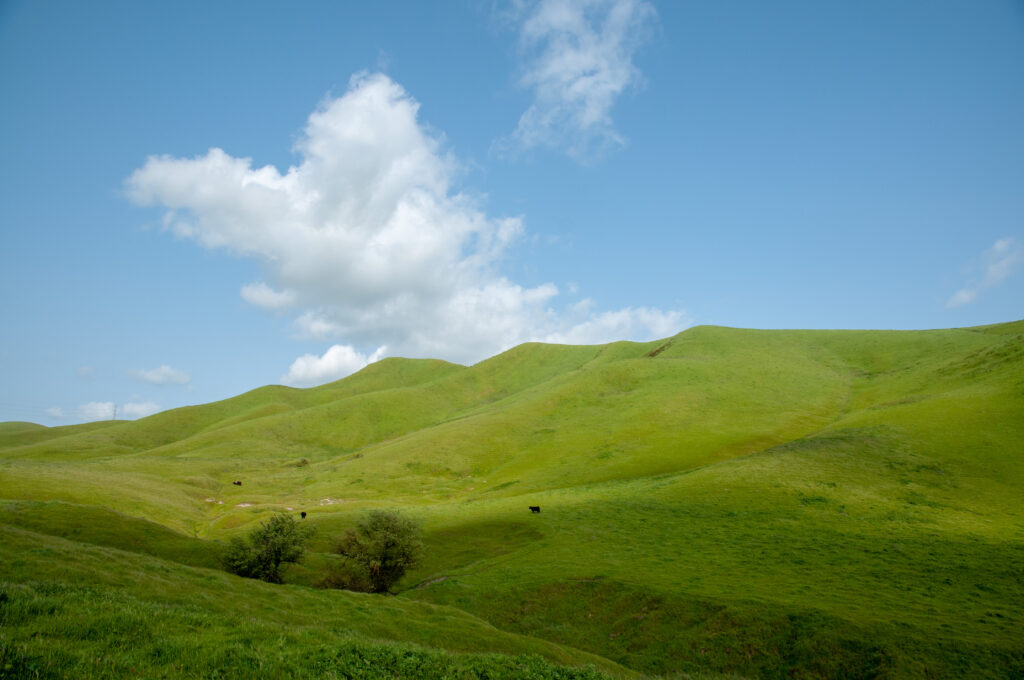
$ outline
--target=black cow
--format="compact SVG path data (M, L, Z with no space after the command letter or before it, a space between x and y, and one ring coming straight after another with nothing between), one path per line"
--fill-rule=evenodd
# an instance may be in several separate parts
M233 480L233 485L240 486L242 485L242 482L238 480L234 481Z
M306 518L307 514L305 511L301 511L300 514L301 518L304 519Z
M529 509L534 513L539 513L540 511L540 506L529 506Z

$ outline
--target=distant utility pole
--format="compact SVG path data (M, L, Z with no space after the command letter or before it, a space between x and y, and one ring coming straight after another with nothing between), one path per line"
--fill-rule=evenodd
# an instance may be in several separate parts
M115 404L113 408L113 415L112 420L116 420L117 412L117 405Z

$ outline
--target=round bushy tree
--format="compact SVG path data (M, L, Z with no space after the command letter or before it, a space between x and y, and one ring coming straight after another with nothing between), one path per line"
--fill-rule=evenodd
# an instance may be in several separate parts
M272 583L282 583L281 574L285 564L299 562L305 550L305 544L312 532L311 528L299 524L290 514L278 513L249 533L246 538L233 537L223 560L226 570L241 576L263 580Z
M347 532L340 543L337 552L353 561L364 574L372 592L385 593L405 574L406 570L418 562L423 552L422 531L417 523L393 511L371 511L354 529Z

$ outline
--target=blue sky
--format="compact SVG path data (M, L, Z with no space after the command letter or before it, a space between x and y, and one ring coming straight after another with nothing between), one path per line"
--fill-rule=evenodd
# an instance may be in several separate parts
M625 0L498 2L248 3L14 2L0 5L0 282L5 317L0 342L0 419L59 425L114 416L133 418L167 408L222 399L268 383L309 386L336 379L382 356L436 357L469 364L526 340L585 343L661 338L698 323L765 328L925 329L1003 322L1024 318L1024 5L1016 1L672 2Z

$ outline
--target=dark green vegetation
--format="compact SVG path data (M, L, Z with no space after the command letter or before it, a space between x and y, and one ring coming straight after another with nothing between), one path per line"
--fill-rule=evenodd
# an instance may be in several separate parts
M284 568L290 564L299 562L304 554L306 544L312 532L308 527L300 525L290 514L278 512L250 532L247 537L233 536L223 559L225 570L243 577L254 578L271 583L283 583L282 576Z
M0 598L0 655L38 669L75 668L71 675L338 676L379 668L380 677L555 677L589 665L611 675L705 673L760 677L1024 677L1024 351L1024 321L987 327L922 332L760 331L698 327L661 342L582 347L527 344L468 368L437 361L385 359L344 380L309 390L267 387L218 403L161 413L142 420L47 429L23 423L0 424ZM394 586L398 598L308 588L339 567L336 541L372 509L398 509L424 526L425 559ZM307 559L285 572L285 587L241 579L216 570L230 537L246 534L276 511L300 512L317 531Z
M405 575L406 571L420 561L423 549L422 530L418 524L396 512L375 510L371 512L357 524L356 528L348 531L340 543L337 552L355 564L368 584L368 592L387 593Z

